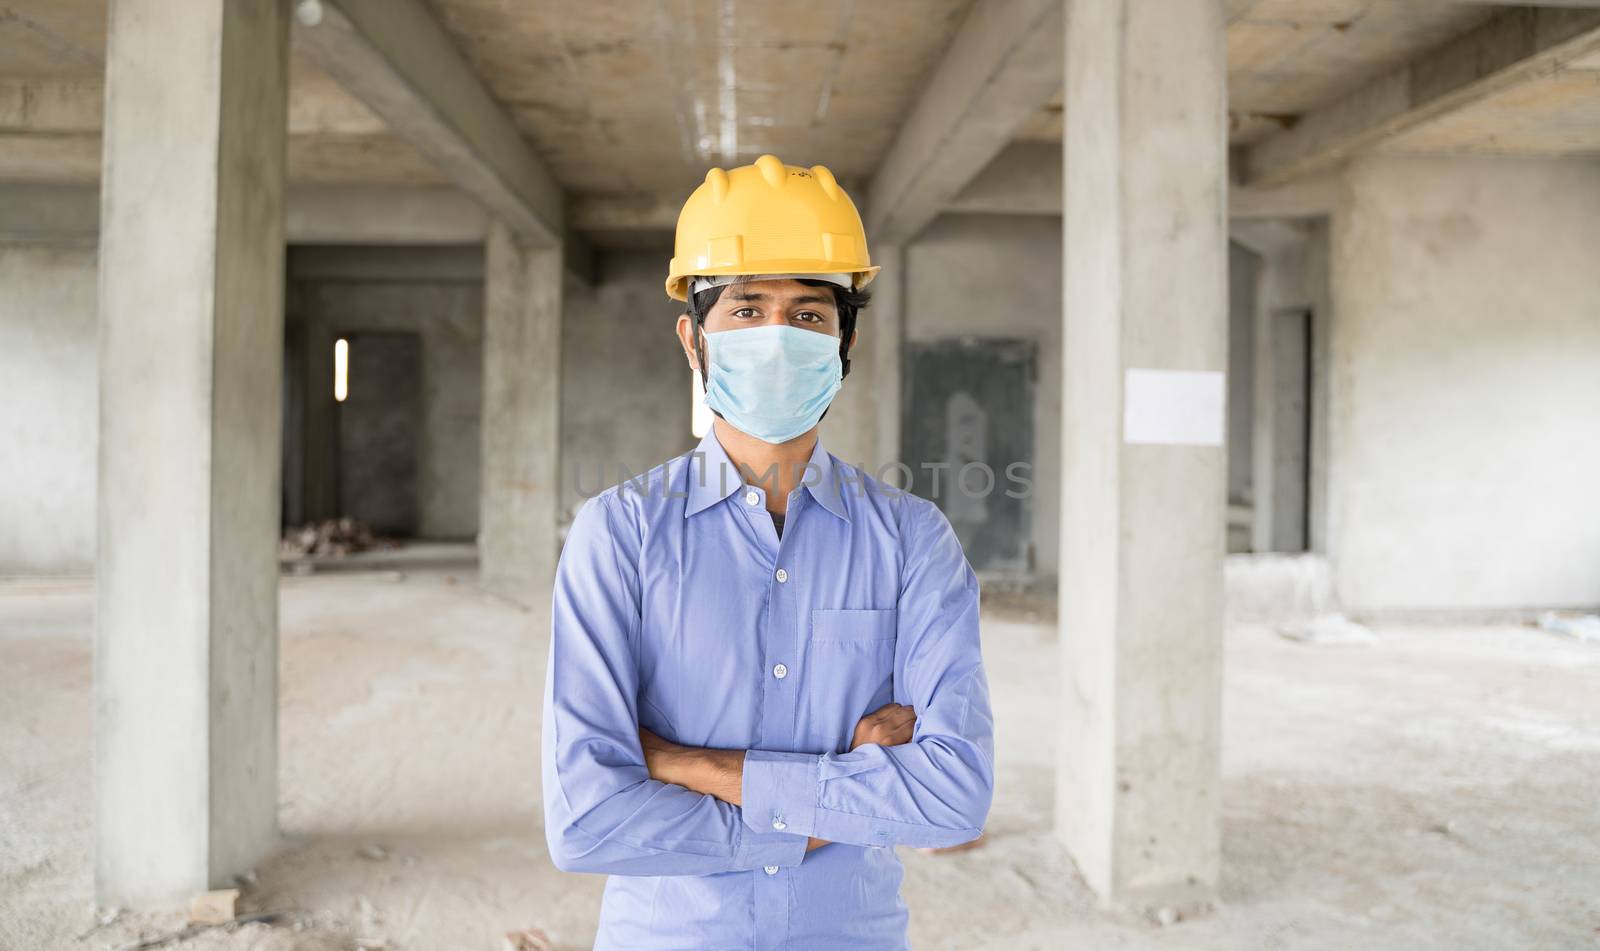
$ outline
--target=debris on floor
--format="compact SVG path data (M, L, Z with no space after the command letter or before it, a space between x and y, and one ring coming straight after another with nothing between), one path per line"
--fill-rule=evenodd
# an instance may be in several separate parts
M554 951L555 945L543 930L535 928L530 928L521 930L508 932L504 936L503 951Z
M376 537L367 524L349 516L307 523L299 528L289 530L281 541L281 555L285 557L310 556L341 556L368 550L390 550L397 547L393 542Z
M191 900L188 912L188 919L191 924L220 924L235 919L240 889L231 888L211 891L194 896Z
M1592 614L1580 614L1573 612L1546 611L1539 617L1538 626L1544 630L1572 637L1582 641L1600 643L1600 615Z
M1341 613L1323 613L1310 618L1283 622L1276 627L1277 633L1288 639L1308 644L1331 645L1375 644L1379 640L1368 628L1351 620Z
M110 927L120 921L124 913L124 909L119 906L114 906L103 910L96 909L95 921L88 929L80 932L75 936L80 943L99 930Z
M155 937L117 946L113 951L144 951L176 944L210 931L219 930L231 931L243 925L254 923L271 924L277 922L282 916L277 912L268 912L237 917L224 922L195 924Z

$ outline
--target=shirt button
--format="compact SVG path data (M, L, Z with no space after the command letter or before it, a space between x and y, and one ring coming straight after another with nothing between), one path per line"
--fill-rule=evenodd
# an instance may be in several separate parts
M764 866L765 873L769 875L775 875L778 870L778 866L773 865Z
M760 501L760 497L758 493L754 491L750 491L745 496L745 501L750 505L754 506Z
M772 672L776 678L781 679L786 678L788 671L787 666L782 663L778 663L774 667Z
M786 829L786 823L780 819L774 819L772 825L775 830L781 831Z
M776 569L775 576L776 580L780 583L786 582L789 576L786 570L782 568Z

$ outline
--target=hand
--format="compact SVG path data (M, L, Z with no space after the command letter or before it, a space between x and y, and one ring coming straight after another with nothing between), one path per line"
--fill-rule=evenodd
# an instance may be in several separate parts
M914 708L908 705L889 703L859 719L850 747L851 750L866 743L876 743L883 746L901 745L912 742L916 720Z

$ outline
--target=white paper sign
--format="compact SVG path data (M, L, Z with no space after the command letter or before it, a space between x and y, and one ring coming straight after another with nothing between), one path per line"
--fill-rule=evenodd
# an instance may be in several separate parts
M1225 420L1225 374L1217 371L1186 371L1128 368L1125 375L1124 410L1124 441L1131 444L1219 446L1223 444Z

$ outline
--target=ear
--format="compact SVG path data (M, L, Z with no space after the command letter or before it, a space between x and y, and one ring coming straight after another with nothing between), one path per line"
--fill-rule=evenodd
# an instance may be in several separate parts
M859 337L859 329L853 329L848 347L849 352L855 350L857 341Z
M700 368L695 355L695 337L696 329L693 317L686 313L677 318L676 332L682 348L692 369L698 371Z

